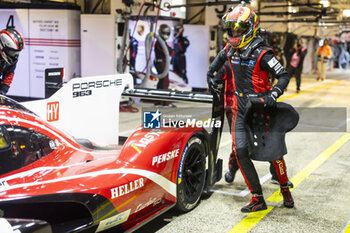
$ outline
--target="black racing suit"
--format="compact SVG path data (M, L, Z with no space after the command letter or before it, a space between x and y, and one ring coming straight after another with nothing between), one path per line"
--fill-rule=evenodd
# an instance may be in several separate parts
M17 62L11 65L10 65L3 60L1 56L0 57L0 76L2 76L2 78L0 82L0 94L4 95L5 94L7 93L12 82L14 74L14 71L16 67Z
M271 89L268 79L269 74L277 78L278 82L274 88L279 90L283 90L289 83L289 75L275 57L271 49L265 45L260 37L256 37L248 47L242 52L233 48L228 45L222 50L218 54L213 62L210 66L207 76L209 85L215 80L214 73L220 70L216 77L226 79L225 102L225 108L232 135L232 144L233 150L230 156L229 169L237 169L238 165L248 187L253 194L261 195L262 191L258 176L254 165L249 157L248 150L248 141L244 125L244 112L249 96L255 96L262 97L268 93ZM282 184L286 184L288 180L284 161L282 157L279 161L272 161L276 168L279 181ZM280 91L280 95L284 92Z
M130 37L131 42L130 53L130 69L136 71L136 58L138 50L138 42L134 37Z
M174 42L174 55L172 61L173 68L176 73L186 82L184 83L188 83L188 79L186 73L186 58L185 54L186 50L190 43L189 42L187 38L182 36L177 37Z

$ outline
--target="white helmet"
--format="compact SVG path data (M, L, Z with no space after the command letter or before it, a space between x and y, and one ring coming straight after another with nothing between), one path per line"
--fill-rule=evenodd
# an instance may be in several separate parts
M9 64L13 64L17 61L19 52L24 48L24 40L21 34L16 30L12 28L8 28L1 31L0 32L0 54L3 59Z

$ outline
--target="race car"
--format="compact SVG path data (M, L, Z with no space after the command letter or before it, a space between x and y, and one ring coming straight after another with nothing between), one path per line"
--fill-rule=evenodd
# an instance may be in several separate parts
M196 207L203 192L208 191L213 184L221 178L222 161L217 159L217 147L221 132L219 128L209 132L202 128L194 127L183 130L179 128L151 129L138 128L127 138L102 146L96 143L103 135L87 138L78 137L76 131L70 131L73 136L66 132L65 113L73 117L72 108L67 112L64 107L74 104L71 99L80 99L98 98L97 93L115 93L118 89L119 96L126 85L125 76L116 75L76 80L72 80L54 95L40 104L27 103L21 104L4 96L0 96L0 232L70 232L99 232L112 228L116 232L134 231L149 221L173 207L185 212L189 211ZM32 110L44 104L46 111L41 112L43 119ZM196 98L192 92L187 94L195 101L200 101L201 97ZM63 92L67 101L57 102ZM51 103L58 103L54 115ZM129 91L128 95L137 95L138 91ZM216 111L213 115L217 120L221 117ZM95 124L100 126L104 123L95 120ZM53 126L53 122L57 123L61 128ZM92 129L80 129L87 132ZM106 117L100 112L101 118ZM110 139L116 135L110 134ZM207 102L211 101L205 96Z

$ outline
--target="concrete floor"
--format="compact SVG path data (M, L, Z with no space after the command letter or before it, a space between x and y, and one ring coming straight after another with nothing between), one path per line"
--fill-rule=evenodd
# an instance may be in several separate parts
M283 207L281 194L278 192L279 186L270 183L269 164L265 162L254 162L259 175L262 180L264 196L269 207L268 211L257 212L249 215L240 212L240 208L250 202L250 196L242 177L239 171L233 184L227 184L223 179L215 185L213 194L208 198L202 200L197 208L187 214L179 214L171 210L139 229L137 233L153 232L162 233L196 233L261 232L318 232L350 232L349 222L350 218L350 145L349 126L345 132L314 132L310 129L305 132L294 132L288 133L286 138L288 153L285 157L289 177L295 186L292 192L296 206L291 210ZM295 107L341 107L346 108L347 116L349 116L350 106L350 72L333 71L328 73L328 79L323 82L316 82L314 75L304 75L302 81L302 90L299 94L295 94L295 80L292 79L287 91L283 96L282 101L291 104ZM141 124L141 113L121 113L120 120L120 131L125 135L130 134L130 130ZM231 137L229 132L223 133L219 155L224 161L224 171L227 171L227 163L231 148ZM198 106L197 104L175 103L180 107L191 107ZM325 123L333 120L325 116ZM348 123L348 119L344 115L345 119Z

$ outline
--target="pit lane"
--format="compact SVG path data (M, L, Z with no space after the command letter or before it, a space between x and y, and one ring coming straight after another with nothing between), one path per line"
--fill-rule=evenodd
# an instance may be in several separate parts
M250 196L242 177L239 171L233 184L227 184L223 179L213 187L213 193L208 197L204 197L198 207L189 213L181 214L171 210L155 219L138 230L137 233L146 232L170 233L177 232L214 232L218 233L235 232L338 232L349 231L350 209L350 198L349 194L350 180L350 175L348 171L350 166L350 141L349 126L345 132L311 132L292 132L287 135L286 140L288 148L288 153L285 157L289 178L296 184L292 192L296 206L292 209L283 208L282 197L278 192L279 186L270 183L269 176L269 164L265 162L254 162L258 173L263 183L264 196L267 201L268 210L249 214L242 214L239 209L250 201ZM302 92L295 94L295 81L292 79L287 91L281 99L295 107L345 107L349 117L350 77L349 73L343 73L336 71L328 74L329 79L324 82L316 82L315 77L311 75L302 77ZM227 163L231 148L231 135L224 131L218 156L224 160L224 171L227 171ZM135 125L140 124L140 114L128 114L126 119L122 116L126 113L121 113L120 121L121 131L127 132L126 120L133 118ZM179 107L196 107L196 104L175 103ZM347 123L349 119L344 119Z

